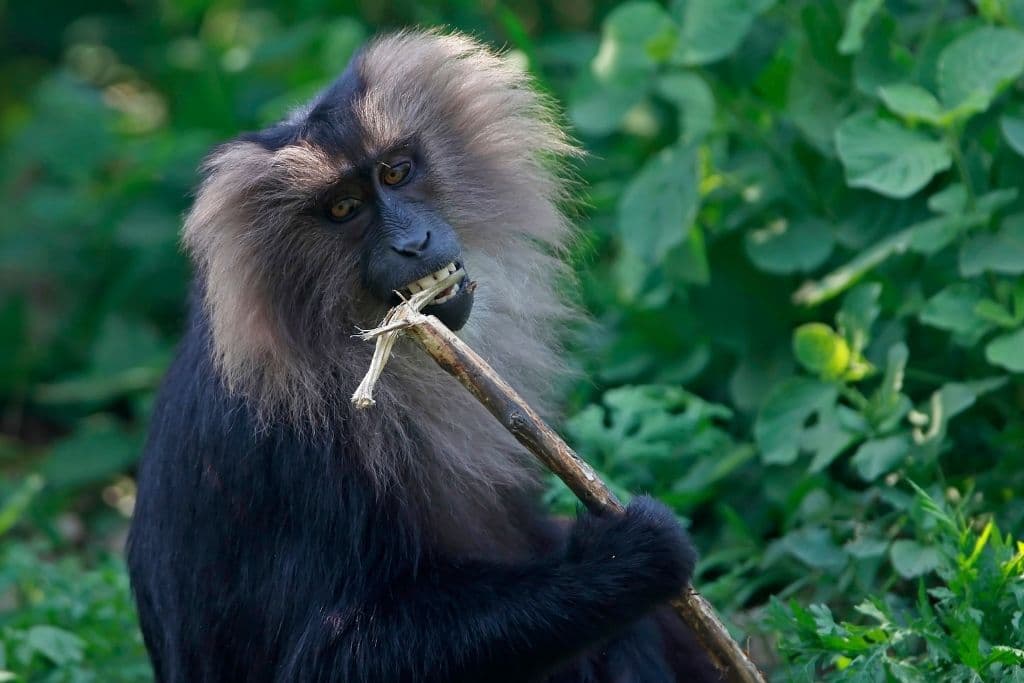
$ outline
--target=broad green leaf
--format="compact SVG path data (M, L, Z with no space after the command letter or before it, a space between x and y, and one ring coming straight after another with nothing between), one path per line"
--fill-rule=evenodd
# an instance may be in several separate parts
M919 315L921 322L930 326L962 334L971 334L984 324L974 312L975 307L982 297L979 288L971 283L956 283L946 287L928 300Z
M966 209L967 197L966 189L962 183L950 183L930 196L927 201L927 205L930 210L936 213L943 214L954 214L962 212Z
M745 242L746 251L752 262L760 269L772 273L787 273L812 270L822 264L832 252L834 245L834 239L830 225L813 218L803 217L793 220L779 219L762 228L747 232Z
M686 142L698 141L711 131L714 124L715 108L715 98L705 80L693 73L684 72L665 74L658 79L656 87L657 93L677 106L679 114L679 127L681 138Z
M986 26L977 28L956 40L943 50L937 63L937 82L942 101L947 109L956 110L964 117L985 110L1002 86L1018 78L1024 71L1024 33L1014 29Z
M849 6L843 34L837 47L840 53L846 55L854 54L860 51L863 45L863 36L865 29L873 17L883 5L884 0L854 0Z
M877 97L879 88L891 84L913 80L918 62L905 44L897 20L883 13L871 25L865 34L862 49L855 55L853 69L854 83L860 92L872 98Z
M644 98L652 86L655 71L659 62L663 61L676 38L677 30L671 19L662 7L653 2L630 2L619 6L607 16L603 24L600 45L589 70L581 74L573 89L569 111L571 119L583 131L596 135L605 135L615 131L628 111Z
M901 539L894 542L890 549L890 558L894 568L903 578L911 579L933 571L941 565L942 558L938 548L923 545L917 541Z
M619 6L608 15L602 26L602 39L598 52L591 65L591 71L601 84L621 83L636 78L643 78L652 73L659 62L667 58L676 39L677 29L671 18L661 6L654 2L628 2Z
M822 527L806 527L788 533L782 540L782 544L791 555L807 565L814 568L833 572L837 571L846 565L848 557L844 550L836 544L828 530Z
M845 339L824 323L808 323L796 328L793 338L793 352L798 361L809 371L827 380L839 378L846 371L851 359L851 351Z
M647 79L633 79L623 83L599 84L589 71L581 74L570 95L569 116L576 127L585 133L598 136L610 134L618 128L629 110L644 98L648 90Z
M696 151L692 146L676 145L664 149L646 164L627 187L618 207L618 226L624 247L649 263L659 262L674 247L682 243L690 233L699 203Z
M910 227L911 235L909 247L912 251L930 256L937 253L954 242L959 236L970 228L986 223L988 219L984 214L974 213L970 214L953 214L940 216L917 223Z
M131 465L136 461L141 449L141 440L135 435L125 433L106 419L85 423L71 435L57 442L44 462L41 471L49 486L57 488L68 488L104 482Z
M1024 327L1014 331L997 337L987 344L985 351L986 360L991 363L1007 369L1015 373L1024 373Z
M838 390L833 385L816 380L793 377L776 386L766 399L754 424L754 434L764 462L770 464L791 464L797 459L808 420L823 410L830 409L836 401Z
M840 404L830 408L823 408L818 411L815 424L805 429L801 437L800 448L812 454L812 459L808 466L808 472L820 472L829 466L844 450L863 436L866 425L860 415Z
M941 120L943 112L942 108L936 97L920 86L909 84L899 83L881 87L878 94L887 108L892 112L911 122L922 121L933 124L938 124Z
M663 266L666 274L675 280L693 284L704 285L710 281L710 270L703 232L699 226L694 224L689 231L684 242L669 251L664 261Z
M66 630L47 625L37 625L28 629L24 639L26 645L59 666L82 661L85 642L80 637Z
M988 272L1015 275L1024 273L1024 214L1015 214L1004 219L999 230L993 233L980 233L974 235L962 245L959 256L960 273L965 277L972 277Z
M1011 148L1020 155L1024 156L1024 118L1007 115L1000 117L1000 127L1004 137Z
M672 61L688 65L703 64L719 60L733 53L746 35L758 15L774 4L774 0L676 0L673 4L673 15L681 27L681 35Z
M912 446L910 438L905 433L888 437L869 440L861 445L851 459L851 463L857 471L860 477L866 481L872 481L895 468L905 459Z
M877 117L869 112L862 112L845 119L836 132L836 149L845 168L848 186L866 188L892 198L906 198L918 191L937 173L948 168L951 162L949 151L943 144L920 132L907 129L895 123Z

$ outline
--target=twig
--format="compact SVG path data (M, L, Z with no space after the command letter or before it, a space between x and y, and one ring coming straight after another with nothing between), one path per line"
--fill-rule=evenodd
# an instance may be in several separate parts
M376 339L374 362L352 400L359 408L372 405L372 389L397 335L404 330L444 369L458 380L529 450L566 484L590 511L600 513L621 512L625 509L609 488L598 476L483 359L434 316L426 316L418 311L426 304L416 300L418 294L390 311L379 328L360 333L363 339ZM671 605L693 631L711 660L731 683L764 683L764 677L739 645L733 640L710 604L690 586L684 593L671 601ZM444 289L439 283L426 301Z

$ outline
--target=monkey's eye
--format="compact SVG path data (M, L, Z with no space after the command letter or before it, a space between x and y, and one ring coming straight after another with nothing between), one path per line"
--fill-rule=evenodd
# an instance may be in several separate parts
M362 203L362 201L354 197L345 197L338 200L332 204L329 210L330 216L334 221L342 222L350 219L355 216Z
M411 170L411 163L407 161L391 165L383 165L380 174L380 179L383 184L390 186L396 186L402 183L408 176Z

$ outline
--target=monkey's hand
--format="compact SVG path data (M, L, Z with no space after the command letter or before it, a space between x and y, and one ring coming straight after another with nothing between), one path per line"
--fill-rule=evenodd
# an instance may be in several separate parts
M678 595L689 582L697 559L697 554L687 534L667 507L647 496L634 498L623 514L583 515L577 522L570 535L566 558L570 564L576 565L587 581L613 599L628 601L643 609Z

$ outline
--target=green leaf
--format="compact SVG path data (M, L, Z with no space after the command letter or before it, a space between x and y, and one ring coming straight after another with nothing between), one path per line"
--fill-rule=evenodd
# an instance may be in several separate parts
M591 65L591 71L601 84L621 83L631 79L643 78L653 73L658 63L666 59L676 39L677 28L668 13L656 2L628 2L619 6L608 15L602 26L602 39L598 52Z
M951 43L940 54L937 65L937 82L942 101L947 109L958 111L961 117L986 110L1000 88L1019 77L1024 71L1024 33L1013 29L986 26L975 29Z
M658 64L665 59L676 39L677 29L673 21L661 6L653 2L629 2L619 6L608 15L603 23L600 46L588 70L580 76L573 89L569 111L572 120L583 131L596 135L605 135L615 131L628 111L644 98L651 89Z
M943 561L938 548L923 545L916 541L902 539L894 542L890 549L890 556L894 569L903 577L909 579L916 578L932 571L939 567Z
M681 27L681 36L673 58L674 62L690 65L704 64L719 60L731 54L737 49L758 15L774 4L774 0L677 0L673 4L673 14Z
M987 324L976 315L975 308L983 296L975 284L962 282L949 285L928 300L919 315L921 323L963 335L975 334L979 328L985 328Z
M32 474L27 476L18 488L6 499L0 505L0 537L14 526L22 516L36 496L43 487L44 481L38 474Z
M879 95L887 108L892 112L911 122L922 121L933 124L940 124L943 113L942 108L936 97L923 88L910 84L899 83L884 86L879 89Z
M854 353L861 351L871 337L871 330L880 312L878 301L882 291L882 286L878 283L863 283L850 290L843 299L842 305L836 317L840 331L852 344Z
M846 371L851 359L851 351L845 339L834 331L827 325L820 323L808 323L796 328L793 338L793 349L795 357L807 370L826 380L839 378Z
M836 386L816 380L793 377L776 386L766 399L754 424L754 436L761 451L763 463L771 464L791 464L797 459L809 419L834 406L838 393Z
M919 132L906 129L892 122L877 117L869 112L862 112L845 119L836 131L836 149L845 168L848 186L869 189L889 197L906 198L923 188L935 174L948 168L951 162L951 157L945 145Z
M902 462L910 451L913 443L905 433L884 438L873 439L861 445L851 459L851 463L857 471L860 477L866 481L872 481L895 468Z
M814 218L804 217L791 221L779 219L760 229L748 231L745 237L746 251L752 262L759 268L767 272L781 274L802 271L809 271L821 265L831 255L834 245L834 238L830 226Z
M673 103L679 111L679 127L681 139L686 142L699 141L711 131L714 124L715 108L715 99L711 89L704 80L696 74L683 72L666 74L658 79L656 87L658 94Z
M838 571L846 565L848 557L844 550L835 543L829 531L821 527L809 527L796 530L787 534L782 540L782 544L790 554L808 566L832 572Z
M883 5L884 0L854 0L849 7L843 34L837 46L839 53L846 55L854 54L860 51L863 45L863 35L866 28L873 17Z
M1005 368L1015 373L1024 373L1024 327L1014 331L997 337L987 344L985 351L985 355L988 362Z
M58 666L75 663L82 661L85 642L75 634L56 627L45 625L36 625L28 629L25 636L26 645Z
M42 473L50 487L67 488L103 482L123 471L137 460L141 445L140 439L119 429L110 421L98 419L84 424L70 436L57 442L42 465Z
M710 270L703 232L699 226L693 225L689 231L684 243L671 249L667 255L663 264L667 276L691 284L706 285L710 280Z
M1007 115L1000 117L1000 127L1004 137L1011 148L1020 155L1024 156L1024 119Z
M975 234L962 245L959 256L959 267L961 275L965 277L972 277L988 272L1015 275L1024 274L1024 214L1015 214L1004 219L998 232Z
M649 263L659 262L674 247L682 243L690 233L699 204L696 151L692 146L676 145L664 149L646 164L627 187L619 204L618 224L624 247Z

